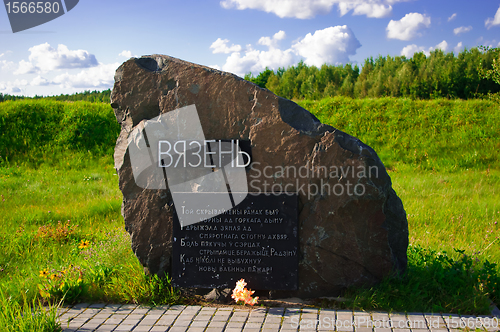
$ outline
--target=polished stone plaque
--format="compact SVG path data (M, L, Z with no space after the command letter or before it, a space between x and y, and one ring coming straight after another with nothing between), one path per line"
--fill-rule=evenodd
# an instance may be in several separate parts
M248 284L247 288L262 290L296 290L298 285L298 234L297 195L279 194L281 195L249 193L239 205L212 218L204 220L203 214L213 215L213 211L176 209L178 211L199 215L201 222L181 227L177 217L174 218L172 279L175 286L180 287L213 288L233 288L238 280L243 278ZM195 193L192 199L196 199Z

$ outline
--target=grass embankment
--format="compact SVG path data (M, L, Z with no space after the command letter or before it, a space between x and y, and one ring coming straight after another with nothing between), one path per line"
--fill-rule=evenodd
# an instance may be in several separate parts
M110 106L103 104L52 102L42 100L0 103L0 212L0 249L4 254L0 256L0 287L6 295L1 299L2 306L11 306L7 299L23 305L37 299L58 301L66 292L66 301L100 301L154 303L167 303L179 300L177 294L170 289L168 282L145 276L131 249L120 212L121 198L111 156L119 130ZM320 101L301 101L302 105L317 115L321 120L357 137L374 147L389 168L395 190L402 199L407 212L410 232L409 264L408 273L398 279L389 279L376 288L350 290L345 295L351 299L343 305L366 309L487 313L490 298L499 302L499 268L484 262L500 263L499 225L500 217L500 166L497 156L500 145L498 106L486 101L413 101L400 99L354 100L342 98L333 98Z
M415 100L399 98L355 99L337 97L315 101L301 100L297 103L315 114L321 122L329 124L349 134L359 138L364 142L374 148L385 165L392 168L400 164L412 166L415 170L460 171L468 169L485 170L489 168L500 169L500 160L497 155L500 148L500 111L498 103L486 100L449 100L445 99L429 100Z
M61 158L65 158L69 162L77 162L81 159L87 159L92 156L112 156L114 146L120 127L116 121L112 110L108 104L84 102L61 102L41 99L39 100L31 100L9 101L0 103L0 162L9 161L29 167L36 168L38 164L44 164L58 166L61 162Z

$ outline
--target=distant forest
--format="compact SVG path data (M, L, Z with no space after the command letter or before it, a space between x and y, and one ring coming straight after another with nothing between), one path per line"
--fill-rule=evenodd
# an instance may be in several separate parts
M7 95L9 94L4 95L0 93L0 102L11 100L30 99L44 99L60 101L78 101L101 102L110 103L110 97L111 89L106 90L102 91L93 90L95 91L85 91L81 93L77 93L69 95L67 94L63 94L56 96L49 96L45 97L41 96L27 97L23 96Z
M413 57L408 59L404 56L379 56L375 59L371 57L365 60L361 70L357 65L329 65L325 64L319 68L312 66L308 66L302 62L288 68L280 68L275 71L267 69L255 77L249 74L245 75L246 79L287 99L304 99L317 100L325 97L346 96L354 98L379 97L406 97L414 99L455 98L466 99L475 98L500 91L500 48L478 47L480 48L465 49L456 56L452 53L445 53L439 49L431 52L427 57L423 52L415 53Z
M404 56L381 56L366 59L361 69L356 65L323 65L319 68L307 65L301 61L295 66L273 70L267 68L256 76L247 73L244 78L287 99L301 99L318 100L325 97L344 96L355 98L398 97L405 97L413 99L432 99L436 98L463 99L479 98L500 92L500 48L481 47L465 49L456 56L452 52L446 53L441 50L433 50L428 57L422 52L416 53L409 59ZM110 103L110 89L102 91L87 91L70 95L26 97L0 94L0 101L23 99L29 98L36 99L44 98L61 101L75 101L79 100Z

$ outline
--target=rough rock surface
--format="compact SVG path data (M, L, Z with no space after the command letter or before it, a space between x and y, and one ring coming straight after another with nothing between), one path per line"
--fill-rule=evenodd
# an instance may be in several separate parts
M250 140L253 163L259 163L247 176L257 169L261 171L266 167L306 166L313 170L318 166L337 167L338 174L326 176L309 176L301 178L277 177L265 180L285 186L289 182L299 194L299 290L275 295L308 298L322 296L335 296L347 286L376 283L391 272L404 270L407 264L408 228L406 215L401 201L392 188L390 178L374 150L356 138L325 124L321 124L317 118L296 104L231 74L162 55L151 55L126 61L117 69L111 99L115 115L122 128L115 150L115 164L119 177L119 185L123 195L122 213L124 217L126 229L131 235L133 251L149 273L162 274L171 270L173 203L169 190L145 190L135 185L127 148L127 136L141 121L195 103L206 139L231 139ZM315 184L320 188L327 183L332 187L338 183L337 194L344 187L344 195L320 193L312 196L306 189ZM347 195L349 184L359 184L357 192L363 195ZM357 171L366 170L364 174Z

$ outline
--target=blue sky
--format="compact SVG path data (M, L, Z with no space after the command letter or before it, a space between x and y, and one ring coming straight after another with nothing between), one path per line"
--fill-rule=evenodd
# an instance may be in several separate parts
M273 69L293 65L302 60L311 65L350 63L362 64L366 57L382 55L401 55L412 56L415 51L428 52L437 48L456 53L465 47L469 48L481 45L500 47L500 0L473 1L467 0L271 0L175 1L163 0L123 1L109 0L103 1L81 0L73 10L54 20L25 31L12 33L6 9L0 7L0 94L49 95L112 88L115 69L130 57L158 53L231 72L241 76L249 72L257 74L267 66Z

